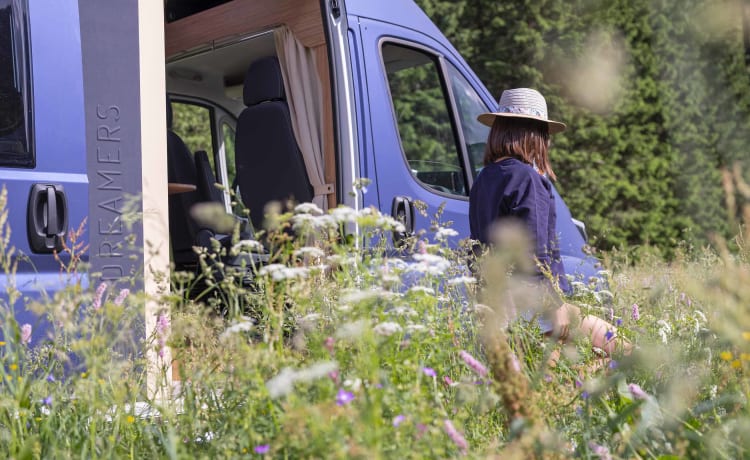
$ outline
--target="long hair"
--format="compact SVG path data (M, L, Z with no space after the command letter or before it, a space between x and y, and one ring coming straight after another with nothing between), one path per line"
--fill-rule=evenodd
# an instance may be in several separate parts
M551 167L548 154L549 144L549 132L547 124L536 120L517 117L507 117L497 116L491 129L485 149L484 160L484 165L487 166L504 157L512 157L534 166L541 172L545 174L552 180L557 180Z

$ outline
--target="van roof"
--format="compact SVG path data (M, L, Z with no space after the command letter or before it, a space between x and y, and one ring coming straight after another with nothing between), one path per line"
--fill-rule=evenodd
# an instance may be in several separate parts
M345 0L346 6L347 14L388 22L399 25L405 25L414 30L425 34L434 38L444 36L441 32L418 5L413 0L380 0L376 1L368 0Z

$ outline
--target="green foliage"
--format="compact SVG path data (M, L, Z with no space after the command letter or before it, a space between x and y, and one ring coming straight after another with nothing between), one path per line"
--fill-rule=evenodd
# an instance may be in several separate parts
M726 223L720 169L738 162L749 170L745 146L750 138L750 86L742 38L742 2L723 0L658 0L619 1L579 0L568 1L520 0L501 2L485 0L461 0L456 2L417 0L420 5L444 31L496 97L504 88L527 86L539 89L547 98L551 117L567 122L569 130L553 138L552 159L559 180L558 187L575 216L586 222L598 248L634 248L647 244L660 248L670 257L677 242L684 239L693 245L705 245L710 234L732 235L738 230Z

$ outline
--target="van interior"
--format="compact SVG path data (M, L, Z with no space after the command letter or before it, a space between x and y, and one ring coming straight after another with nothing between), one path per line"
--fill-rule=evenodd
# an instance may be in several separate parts
M250 228L262 228L264 206L270 202L314 202L324 209L337 204L334 133L328 58L320 0L167 0L165 4L165 37L169 183L195 184L198 190L169 195L170 229L176 269L191 269L198 261L193 249L203 229L189 213L194 204L207 201L220 203L228 213L238 213L230 197L229 189L249 212ZM214 187L214 182L223 185L221 189Z

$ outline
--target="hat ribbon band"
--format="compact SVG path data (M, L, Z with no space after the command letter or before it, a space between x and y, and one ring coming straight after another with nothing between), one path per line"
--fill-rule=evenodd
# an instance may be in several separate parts
M499 107L498 112L501 113L506 113L519 114L533 116L545 119L547 118L547 114L537 109L525 107L520 107L510 105L512 106L503 106Z

